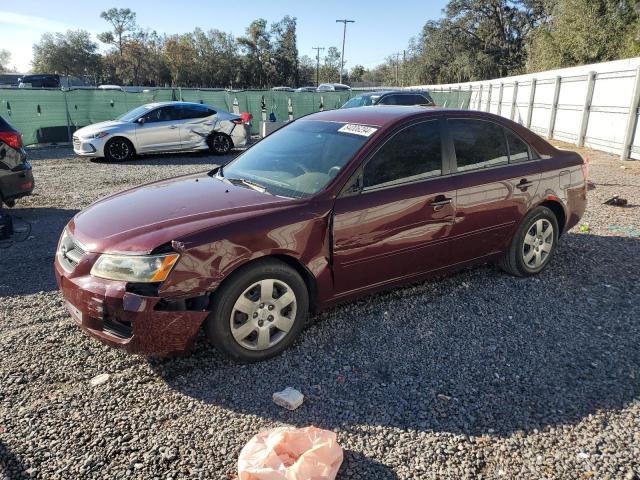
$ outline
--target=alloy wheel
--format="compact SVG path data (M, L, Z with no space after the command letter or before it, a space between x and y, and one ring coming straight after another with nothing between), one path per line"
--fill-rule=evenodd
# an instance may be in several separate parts
M130 153L130 149L128 143L120 140L116 140L111 142L108 147L110 156L115 160L124 160L128 157Z
M522 250L523 260L525 264L529 269L536 270L546 263L552 250L554 238L554 234L553 227L550 221L546 219L539 219L531 225L524 238Z
M230 321L231 332L234 338L241 346L250 350L265 350L272 347L284 339L293 326L296 317L297 303L295 294L292 288L283 281L274 279L265 279L254 283L245 290L236 301L231 312Z
M218 153L226 153L230 149L230 145L229 140L225 135L215 135L212 140L213 149Z

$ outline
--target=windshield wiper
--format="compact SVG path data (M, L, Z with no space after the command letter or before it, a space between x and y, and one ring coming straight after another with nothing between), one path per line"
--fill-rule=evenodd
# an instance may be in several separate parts
M260 192L261 193L269 193L266 188L262 185L256 182L242 178L227 178L231 183L236 184L240 184Z

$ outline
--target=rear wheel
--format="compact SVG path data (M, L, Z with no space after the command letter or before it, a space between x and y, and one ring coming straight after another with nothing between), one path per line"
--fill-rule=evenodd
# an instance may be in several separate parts
M119 162L126 161L132 158L134 152L134 148L131 142L125 138L117 137L110 140L104 147L104 153L105 157L108 161Z
M231 275L214 294L212 311L206 321L205 326L207 337L222 353L239 362L254 362L266 359L278 354L288 347L295 339L303 328L308 311L309 298L305 282L296 271L283 262L273 259L256 261Z
M545 207L537 207L528 213L513 238L509 248L500 262L501 268L507 272L517 276L528 276L536 274L543 270L551 259L557 245L559 233L559 228L556 216L551 210Z
M215 133L210 136L208 140L208 144L210 151L216 155L224 155L228 154L231 149L233 145L231 138L227 135L222 133Z

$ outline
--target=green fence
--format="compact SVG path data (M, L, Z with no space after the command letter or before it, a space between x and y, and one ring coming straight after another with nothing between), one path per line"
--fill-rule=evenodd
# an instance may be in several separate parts
M260 121L268 120L272 113L278 122L293 119L318 111L338 108L350 98L365 93L361 91L333 92L306 92L296 93L266 90L255 90L235 91L178 88L174 89L155 89L147 92L133 93L114 90L73 90L69 91L38 89L0 89L0 114L22 133L25 145L44 143L69 143L71 134L78 128L102 121L111 120L140 105L158 101L182 100L207 104L233 112L250 112L253 116L252 133L258 133ZM470 95L466 92L454 91L432 92L436 104L456 108L468 108Z

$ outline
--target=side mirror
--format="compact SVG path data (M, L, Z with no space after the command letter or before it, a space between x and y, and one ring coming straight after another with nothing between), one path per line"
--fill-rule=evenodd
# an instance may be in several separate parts
M144 125L145 121L144 117L141 117L136 120L136 121L140 126Z

